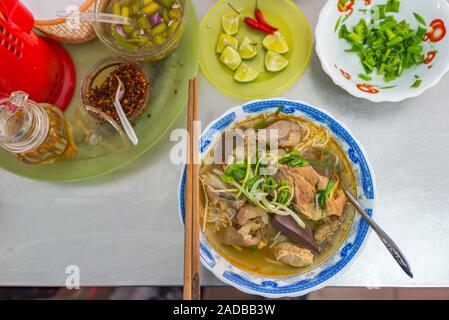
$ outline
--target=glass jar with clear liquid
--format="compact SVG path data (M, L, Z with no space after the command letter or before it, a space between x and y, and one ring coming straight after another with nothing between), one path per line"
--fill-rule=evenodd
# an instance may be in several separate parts
M71 126L61 111L53 105L45 104L39 104L28 99L28 95L24 92L17 91L11 94L9 98L0 100L0 147L12 153L20 160L25 163L34 164L48 164L61 159L65 159L73 157L76 152L76 146L74 140Z

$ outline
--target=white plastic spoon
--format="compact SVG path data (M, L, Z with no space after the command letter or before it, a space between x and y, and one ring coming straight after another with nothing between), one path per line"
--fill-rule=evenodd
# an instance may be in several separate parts
M125 92L125 88L123 83L118 76L114 76L117 78L119 84L116 93L114 105L123 126L129 138L134 145L138 145L138 138L127 117L124 111L120 102L120 101L123 97Z

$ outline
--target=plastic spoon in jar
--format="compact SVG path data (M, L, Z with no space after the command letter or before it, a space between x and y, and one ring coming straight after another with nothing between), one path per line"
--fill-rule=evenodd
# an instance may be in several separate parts
M354 198L352 194L345 190L343 190L351 203L376 233L390 253L402 269L409 277L414 278L409 264L407 260L404 255L399 248L395 243L382 229L365 211L355 198Z
M125 87L123 83L118 76L114 76L117 78L119 84L117 90L114 104L119 117L124 128L129 138L134 145L138 145L138 138L127 117L124 111L120 102L120 101L123 97L125 93Z
M72 22L79 20L80 21L89 21L93 22L96 21L104 23L117 24L126 25L130 25L131 21L129 17L119 15L104 13L87 12L65 11L57 11L57 16L59 17L66 18Z

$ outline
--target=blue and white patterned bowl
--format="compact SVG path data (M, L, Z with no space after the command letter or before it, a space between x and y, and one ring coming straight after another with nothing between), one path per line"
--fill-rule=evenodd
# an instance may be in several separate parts
M360 251L369 232L368 224L358 215L356 215L344 240L334 253L319 265L310 270L300 274L284 277L270 277L257 275L241 269L233 265L220 255L207 240L204 234L201 235L200 254L202 264L224 282L246 293L259 295L271 298L278 298L288 296L300 296L323 287L331 280L348 268L350 263ZM364 149L347 127L338 121L326 111L320 110L303 101L293 101L282 99L255 100L242 106L232 108L206 128L200 139L200 148L201 156L204 157L208 151L220 137L221 133L227 128L237 123L260 114L273 112L281 105L285 106L282 113L300 117L308 120L330 131L335 141L340 145L347 155L356 180L358 198L369 214L373 215L376 190L373 172L368 162ZM185 212L184 203L185 181L185 169L179 187L178 200L180 217L183 224Z

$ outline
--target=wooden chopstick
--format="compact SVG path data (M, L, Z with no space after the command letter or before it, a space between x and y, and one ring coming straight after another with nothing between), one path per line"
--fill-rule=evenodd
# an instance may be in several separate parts
M184 300L192 300L192 217L192 202L193 196L192 191L192 178L193 174L192 170L191 145L190 133L192 132L193 116L193 84L192 80L189 80L188 110L187 117L187 129L189 136L187 145L186 174L185 197L184 201L185 209L185 220L184 243L184 285L183 296Z
M199 167L200 167L198 150L199 129L197 124L198 116L198 83L197 78L189 81L189 93L187 122L187 129L189 134L186 171L185 204L185 219L184 264L184 292L183 296L185 300L200 300L200 263L199 246L201 226L200 227L199 178Z
M193 120L194 122L192 130L193 134L192 141L193 177L192 185L193 189L192 210L192 256L192 300L200 300L200 234L201 230L200 211L200 187L199 172L200 168L199 149L199 144L198 99L198 80L195 76L193 83Z

